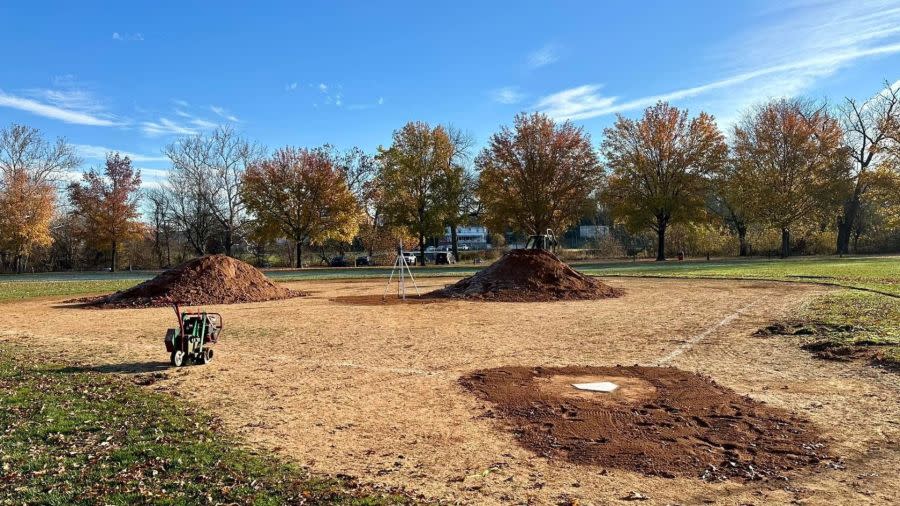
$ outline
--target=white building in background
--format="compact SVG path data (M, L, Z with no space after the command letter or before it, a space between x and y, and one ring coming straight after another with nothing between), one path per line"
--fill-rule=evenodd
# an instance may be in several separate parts
M486 227L482 226L458 226L456 229L457 233L457 237L459 244L466 244L472 246L484 246L488 241L488 232ZM451 240L451 231L450 227L445 227L444 239L448 244Z
M609 227L604 225L580 225L579 228L579 238L584 239L595 239L604 237L609 235Z

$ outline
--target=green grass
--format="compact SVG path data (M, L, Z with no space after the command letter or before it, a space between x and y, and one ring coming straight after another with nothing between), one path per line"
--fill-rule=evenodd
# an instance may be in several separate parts
M876 291L900 297L900 256L827 257L803 257L784 260L776 259L726 259L709 261L699 260L658 262L646 261L630 262L626 261L580 262L573 265L584 273L600 276L653 276L660 277L757 279L830 284ZM110 292L128 287L154 276L157 272L145 271L114 273L51 273L10 276L0 276L0 302L47 296L71 296ZM275 281L293 281L339 279L387 278L391 268L372 267L368 268L321 268L270 270L265 273ZM485 265L420 266L413 268L414 275L421 277L448 276L460 277L473 274Z
M773 334L787 335L798 338L804 348L826 358L841 359L866 358L879 365L900 371L900 300L868 292L842 290L818 297L809 302L786 327L776 330Z
M299 468L241 448L237 441L223 432L218 422L172 397L139 388L120 376L36 363L33 357L13 352L8 344L0 346L0 475L0 504L239 504L272 505L291 503L371 505L410 503L404 496L374 491L347 480L315 477Z
M667 262L663 263L647 262L637 262L629 264L578 264L578 269L586 273L602 276L651 276L695 278L699 277L778 280L782 281L824 283L847 287L868 289L900 296L900 256L856 257L830 257L803 257L784 260L746 259L735 259L704 261Z
M73 280L51 281L0 281L0 302L20 300L42 297L59 296L79 296L83 295L107 293L131 287L141 280L131 279L117 279L113 280Z

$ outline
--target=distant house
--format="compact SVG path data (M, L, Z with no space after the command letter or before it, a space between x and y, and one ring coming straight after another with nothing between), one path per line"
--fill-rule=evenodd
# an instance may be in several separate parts
M459 226L456 228L457 234L457 238L460 245L464 244L476 249L484 249L487 245L489 236L487 228L483 226ZM445 227L443 241L448 244L451 242L451 231L450 227Z

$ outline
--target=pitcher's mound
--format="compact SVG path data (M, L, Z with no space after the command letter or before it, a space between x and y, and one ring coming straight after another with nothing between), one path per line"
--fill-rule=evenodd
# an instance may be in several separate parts
M478 371L460 379L461 384L480 398L491 402L522 445L545 457L566 459L576 463L623 469L664 477L689 476L715 481L733 478L745 480L764 479L782 476L786 471L816 463L825 458L824 447L811 423L795 415L740 395L701 376L677 368L631 367L575 367L551 368L507 367ZM618 387L611 392L599 392L577 389L572 384L611 382Z
M507 252L501 259L470 277L464 279L446 288L432 292L429 296L481 300L519 302L567 300L600 299L621 296L623 290L611 287L594 278L577 272L548 251L519 249Z
M97 298L77 300L93 307L108 308L149 307L169 305L173 303L188 305L206 305L257 302L302 296L306 293L288 289L277 285L268 279L261 271L242 261L223 255L210 255L191 260L176 267L163 272L154 278L126 290Z

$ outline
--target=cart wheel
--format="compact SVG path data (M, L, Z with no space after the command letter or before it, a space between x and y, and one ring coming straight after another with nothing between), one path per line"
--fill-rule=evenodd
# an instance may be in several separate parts
M213 359L214 353L211 348L205 348L199 358L199 362L202 364L206 364L210 363Z
M184 365L185 361L185 354L182 350L177 350L172 352L171 357L171 364L176 367L180 367Z

